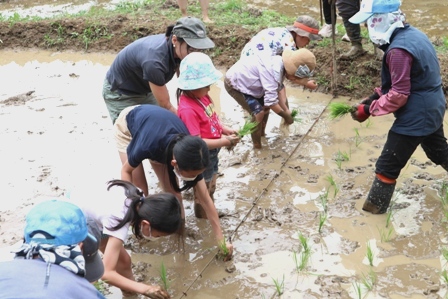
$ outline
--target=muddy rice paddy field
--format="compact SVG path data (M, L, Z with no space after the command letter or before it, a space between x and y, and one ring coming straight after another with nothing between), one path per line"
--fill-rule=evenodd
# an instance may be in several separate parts
M370 94L371 86L350 93L341 89L337 98L327 93L312 93L293 86L286 86L291 108L298 108L300 121L286 128L275 114L271 114L262 150L253 150L250 138L246 137L231 153L223 149L220 154L220 175L215 201L226 236L231 237L235 250L233 260L224 262L216 258L217 249L208 221L194 218L191 194L185 194L186 228L185 245L180 246L175 236L166 237L154 242L138 241L131 237L126 245L133 259L134 272L138 280L153 284L161 284L159 271L163 261L167 269L171 298L366 298L445 298L447 294L446 259L448 246L446 214L440 191L448 176L441 167L434 167L419 147L399 177L390 212L383 215L373 215L361 209L374 177L374 167L394 116L373 118L359 125L348 116L333 121L328 118L327 104L335 101L355 103L364 95ZM98 48L88 52L83 51L28 48L8 46L0 50L0 139L2 143L0 150L2 202L0 206L0 255L3 260L11 258L10 250L20 243L26 213L36 203L51 198L68 198L72 192L105 188L105 181L120 176L120 161L114 146L111 123L101 95L102 80L116 53ZM226 92L221 81L210 90L222 120L227 125L237 128L244 123L244 112ZM147 163L151 193L160 191L154 175ZM121 292L112 286L105 289L107 298L122 298ZM167 85L174 98L176 79ZM228 65L217 63L224 74ZM372 73L372 81L379 79Z

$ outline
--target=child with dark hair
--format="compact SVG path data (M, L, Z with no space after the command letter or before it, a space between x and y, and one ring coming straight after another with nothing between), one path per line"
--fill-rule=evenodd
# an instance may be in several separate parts
M154 105L138 105L126 108L120 114L114 126L115 136L120 157L122 162L121 179L131 182L141 189L146 196L149 192L145 174L143 170L142 161L148 159L159 181L164 192L173 193L179 200L181 207L182 218L184 218L184 212L181 192L193 188L196 195L197 202L202 206L215 234L217 242L223 242L224 238L221 229L217 212L208 192L204 178L202 174L207 168L209 164L209 150L206 143L199 137L189 135L189 131L179 117L165 109ZM230 257L234 247L228 242ZM179 186L179 180L183 182L183 186Z
M210 156L210 161L209 165L203 174L210 197L214 200L214 194L216 187L216 182L218 175L218 168L219 160L218 155L221 147L232 147L238 143L240 139L237 135L236 131L222 124L217 114L214 109L213 101L208 94L211 84L213 84L222 77L222 73L215 68L209 56L203 53L196 52L187 55L181 63L180 68L180 73L178 82L179 88L177 92L178 102L178 115L186 125L191 135L201 137L206 143L208 147ZM205 212L201 205L195 201L194 210L196 217L201 218L206 218Z
M158 237L170 235L178 231L182 222L180 205L176 197L169 193L160 193L145 197L137 187L127 181L119 180L108 181L107 193L97 196L99 200L103 199L101 209L96 208L88 203L81 204L83 211L94 223L103 234L100 249L103 253L104 273L102 280L121 289L125 293L138 293L153 298L170 298L169 294L159 286L135 282L131 267L131 258L123 246L128 236L129 226L137 239L153 240ZM70 197L78 202L83 198L77 198L76 194ZM91 194L89 189L90 196L81 196L85 198L91 198Z

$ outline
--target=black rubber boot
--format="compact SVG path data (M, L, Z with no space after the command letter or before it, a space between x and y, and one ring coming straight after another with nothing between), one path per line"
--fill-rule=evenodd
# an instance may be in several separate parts
M371 212L373 214L382 214L386 212L389 206L395 187L396 183L391 184L383 182L377 177L375 177L367 198L362 208L365 211Z
M448 161L445 162L439 165L442 166L448 173Z

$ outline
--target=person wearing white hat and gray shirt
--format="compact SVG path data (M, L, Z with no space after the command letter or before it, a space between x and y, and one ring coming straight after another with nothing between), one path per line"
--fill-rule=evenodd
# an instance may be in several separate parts
M26 225L24 231L24 244L16 251L14 260L0 263L0 298L8 299L17 298L42 299L46 298L88 299L105 298L90 282L94 282L103 276L104 270L103 262L98 252L101 234L94 227L89 227L85 216L80 208L69 202L58 200L50 200L38 204L30 210L26 217Z

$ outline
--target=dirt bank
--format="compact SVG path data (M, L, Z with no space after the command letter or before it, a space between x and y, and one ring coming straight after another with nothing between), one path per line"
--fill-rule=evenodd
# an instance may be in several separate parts
M125 15L101 16L93 18L76 18L13 23L7 22L0 22L0 49L40 48L61 51L76 51L116 53L135 39L149 35L163 33L167 25L174 21L166 18L162 12L156 16L152 11L143 11L135 15ZM337 69L336 88L332 89L332 78L334 61L333 56L337 57L349 48L351 44L340 41L338 36L335 51L328 41L312 43L309 47L317 57L318 64L315 76L320 86L319 91L336 95L347 96L357 99L371 94L374 87L380 84L379 72L381 64L374 54L372 45L365 38L364 43L367 53L353 61L336 60ZM216 65L227 69L237 60L244 45L259 29L249 29L231 24L208 24L209 35L216 44L216 48L207 53L213 58ZM447 90L448 54L439 54L445 90ZM434 44L440 44L442 40L433 37ZM260 13L255 10L249 11L255 16ZM172 9L171 5L166 5L164 9Z

